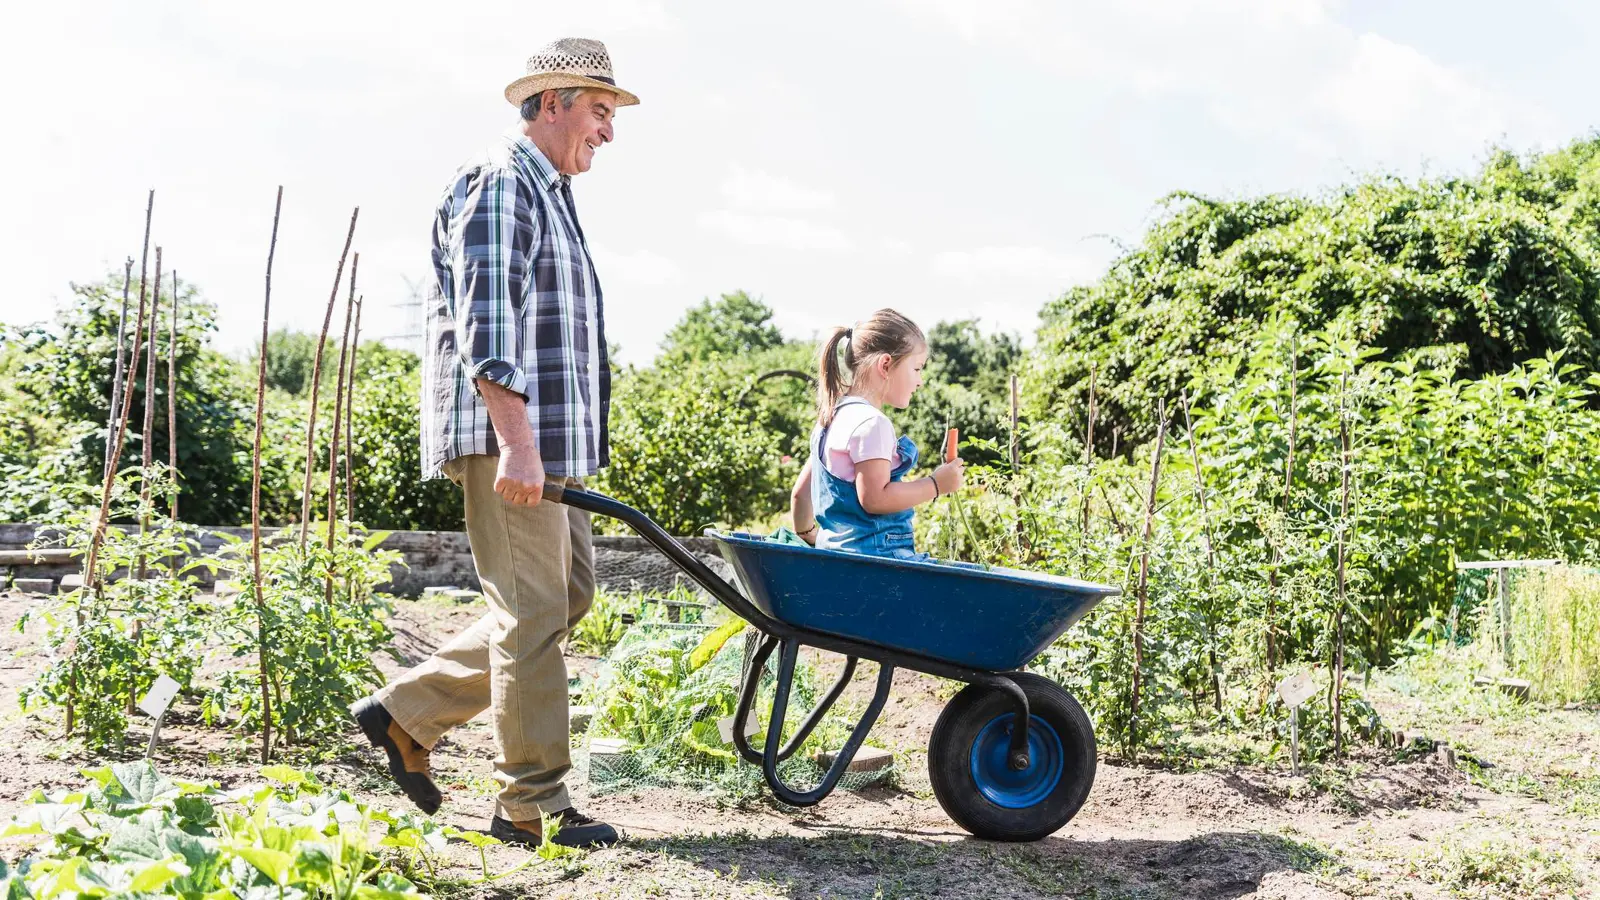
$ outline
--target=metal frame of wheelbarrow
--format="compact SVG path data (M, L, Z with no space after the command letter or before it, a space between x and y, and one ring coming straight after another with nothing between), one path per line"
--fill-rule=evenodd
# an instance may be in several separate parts
M743 678L731 735L741 758L762 767L766 782L779 800L793 806L813 806L833 791L854 758L888 698L895 668L903 668L999 690L1011 697L1017 716L1008 747L1008 766L1017 772L1028 768L1029 703L1023 690L1008 673L974 669L872 643L789 625L765 614L644 513L604 495L547 481L542 498L624 522L739 617L762 632ZM878 662L880 667L874 696L820 783L809 791L798 791L784 784L777 771L778 764L790 758L821 721L847 687L861 658ZM786 744L781 741L800 646L811 646L846 656L845 669ZM744 731L766 663L775 649L780 653L775 692L763 751L750 747Z

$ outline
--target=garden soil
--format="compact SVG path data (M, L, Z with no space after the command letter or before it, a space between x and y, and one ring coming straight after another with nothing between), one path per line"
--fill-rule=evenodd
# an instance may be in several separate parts
M1434 760L1398 763L1374 750L1359 752L1341 778L1315 785L1281 771L1242 767L1183 773L1101 761L1093 792L1080 814L1057 835L1030 845L1005 845L971 839L945 818L927 785L924 747L951 685L904 671L874 733L897 752L896 786L838 793L815 808L794 811L765 799L730 800L678 789L590 795L580 773L573 778L574 797L583 811L621 826L631 837L626 846L592 852L576 864L538 863L486 884L480 883L476 850L452 844L438 893L466 897L773 898L980 897L1004 900L1053 897L1314 900L1352 896L1429 898L1454 896L1435 883L1444 849L1486 841L1536 842L1577 861L1585 886L1566 890L1585 897L1599 885L1600 838L1592 822L1536 800L1487 792ZM17 712L17 693L42 664L39 622L15 627L34 599L0 593L0 764L0 815L11 815L32 791L81 787L79 769L98 762L72 754L44 725ZM235 785L257 779L253 743L233 733L200 725L194 707L179 706L167 720L155 761L166 775ZM447 799L438 817L460 828L486 829L494 795L492 734L482 717L453 732L433 753L435 772ZM381 658L386 675L416 661L482 614L478 605L430 601L400 603L393 646L401 661ZM293 747L283 755L366 800L401 810L405 802L389 788L378 753L354 747L319 761ZM511 870L529 858L525 852L498 846L490 851L491 872ZM149 723L137 714L125 756L142 756ZM868 663L844 701L864 705L874 674ZM572 670L593 673L598 660L570 657ZM0 854L14 858L22 848L16 839L0 842ZM818 660L824 679L833 663Z

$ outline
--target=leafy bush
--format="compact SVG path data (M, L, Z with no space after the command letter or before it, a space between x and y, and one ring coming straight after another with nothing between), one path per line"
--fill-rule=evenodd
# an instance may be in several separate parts
M397 898L422 896L413 883L385 865L381 848L394 845L400 819L352 798L348 793L326 788L304 773L278 766L262 770L275 784L224 792L212 783L173 782L161 777L147 761L85 771L94 784L86 791L49 795L36 791L25 808L4 827L0 837L40 836L49 842L11 867L0 864L0 896L23 898L132 896L149 897ZM369 832L375 824L389 824L390 836L376 841Z
M735 525L766 516L785 503L795 469L782 467L777 437L754 426L754 412L738 403L739 394L753 379L732 374L727 363L717 361L672 368L630 370L618 378L611 420L611 465L593 482L598 489L644 512L673 534L687 535L713 524Z
M419 361L415 355L372 344L363 347L358 359L355 395L347 402L353 428L353 453L351 463L356 476L355 503L352 518L372 528L422 530L464 530L462 492L447 479L421 480L420 421L421 374Z
M1170 405L1211 361L1245 352L1261 322L1285 314L1312 331L1348 314L1360 341L1393 362L1413 350L1441 345L1459 347L1464 377L1494 374L1555 351L1587 373L1600 364L1600 233L1595 224L1599 138L1580 141L1562 152L1525 161L1498 153L1478 176L1408 183L1386 178L1371 179L1318 198L1283 197L1220 201L1179 193L1169 199L1166 216L1096 285L1073 289L1045 308L1037 347L1027 367L1029 411L1036 418L1082 420L1091 365L1097 369L1103 452L1119 430L1124 448L1154 435L1154 398L1166 397Z
M38 491L37 480L98 485L104 458L122 281L120 274L95 283L73 286L75 302L65 308L54 327L34 326L11 333L0 345L0 357L16 381L0 394L0 424L12 419L28 437L0 451L0 461L15 470L35 473L22 484L0 483L0 507L8 508L10 521L25 521L52 511L49 491ZM180 512L190 522L235 523L248 517L250 481L246 383L234 362L204 347L209 334L215 330L215 308L188 286L181 295L176 378ZM156 415L153 420L153 457L160 462L168 458L166 377L167 341L171 296L162 292L157 345ZM119 468L139 464L142 454L142 415L145 388L141 363L135 385L127 439ZM138 288L132 285L127 331L134 330Z

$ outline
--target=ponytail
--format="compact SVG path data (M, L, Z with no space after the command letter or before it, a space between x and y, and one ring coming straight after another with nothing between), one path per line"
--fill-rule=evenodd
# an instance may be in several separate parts
M843 397L848 388L841 372L838 345L844 341L845 368L853 369L853 362L849 342L852 330L844 327L836 327L831 335L824 341L819 355L818 372L818 418L822 426L826 427L831 423L836 405Z

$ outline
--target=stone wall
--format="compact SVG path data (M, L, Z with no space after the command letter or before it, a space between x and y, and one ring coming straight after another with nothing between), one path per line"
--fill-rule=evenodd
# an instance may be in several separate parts
M398 531L390 533L379 546L401 553L406 565L393 568L391 583L382 590L404 596L418 596L426 586L449 586L471 589L479 588L466 535L462 532ZM595 536L596 580L605 589L617 591L638 590L660 593L678 583L694 586L669 560L641 538L634 536ZM33 524L0 524L0 551L29 549L41 535L41 527ZM9 575L18 578L46 578L56 580L82 569L73 565L27 565L11 567ZM731 573L708 538L689 538L680 540L717 573L729 578ZM215 527L202 531L201 555L217 551L224 543L224 535L249 540L249 528ZM208 588L218 576L202 567L190 573ZM45 532L45 546L61 546L50 534ZM7 581L5 568L0 566L0 583Z

